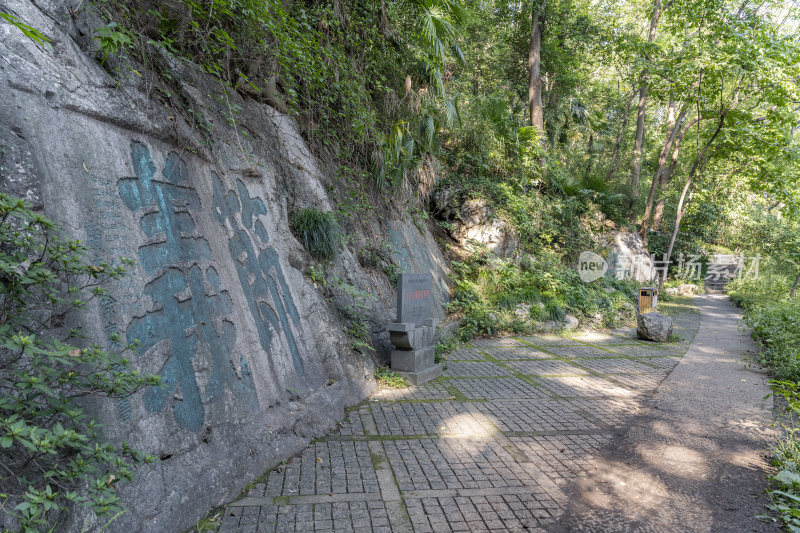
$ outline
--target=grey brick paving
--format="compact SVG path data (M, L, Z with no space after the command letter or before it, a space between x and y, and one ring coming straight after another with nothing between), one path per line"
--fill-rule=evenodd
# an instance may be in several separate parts
M375 400L400 401L407 400L412 401L438 399L450 399L451 395L442 382L435 381L424 384L422 386L403 389L386 389L377 391L371 399Z
M489 400L523 398L547 398L552 395L545 389L520 378L514 377L510 378L461 379L449 380L467 399L480 399Z
M506 363L509 367L518 372L527 375L549 376L558 375L582 375L587 373L587 371L568 362L559 360L531 360L529 361L509 361Z
M382 390L348 411L336 430L264 475L244 496L212 514L220 532L349 532L546 531L561 516L570 501L561 489L578 476L591 474L598 456L619 428L639 412L643 403L680 360L696 332L700 316L690 307L675 306L673 315L681 342L665 345L646 343L618 333L582 332L569 336L541 335L476 340L447 356L445 376L416 388Z
M612 351L613 347L599 347L583 345L574 345L570 346L553 346L545 348L545 350L551 353L556 357L574 358L599 357L613 357L616 353Z
M492 358L498 360L519 360L542 359L552 359L557 357L551 353L546 352L530 346L524 346L520 347L483 347L480 352L483 359L487 355ZM455 356L460 356L461 351L458 351Z
M513 374L509 369L492 363L484 362L448 362L444 374L447 377L482 377L509 376Z

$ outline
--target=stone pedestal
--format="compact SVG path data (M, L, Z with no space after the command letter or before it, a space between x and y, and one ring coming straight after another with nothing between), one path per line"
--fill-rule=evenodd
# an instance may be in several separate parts
M431 294L432 278L430 274L404 274L398 275L397 308L397 321L388 325L391 341L395 348L391 355L391 368L414 385L418 385L439 377L443 373L440 365L435 364L435 337L437 321L431 317L432 307Z
M393 350L391 356L391 366L394 371L405 378L413 385L418 385L439 377L442 373L442 366L435 364L435 347L434 342L436 327L434 319L428 319L424 325L416 326L412 323L390 323L388 327L391 341L397 349Z

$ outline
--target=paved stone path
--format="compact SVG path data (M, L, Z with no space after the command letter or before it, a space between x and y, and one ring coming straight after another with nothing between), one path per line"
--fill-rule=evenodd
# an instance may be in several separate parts
M725 296L709 296L695 298L702 314L701 326L690 348L679 364L660 386L650 402L650 408L633 419L622 436L595 458L592 473L571 483L569 507L552 531L609 533L635 531L719 532L724 531L751 532L779 531L777 525L753 518L766 512L765 475L768 465L763 453L771 436L768 429L772 419L772 400L764 397L769 393L768 378L764 372L743 360L758 349L738 320L739 315Z
M608 481L597 478L599 464L606 460L602 452L615 445L633 419L647 411L655 390L680 360L694 338L700 321L697 309L689 304L660 304L672 314L680 341L666 345L641 342L625 334L583 333L568 337L547 335L479 340L448 356L446 376L422 386L401 390L384 390L349 411L340 428L271 472L243 497L225 507L219 532L390 531L399 532L492 531L545 531L561 527L559 518L582 520L583 514L594 514L591 500L582 507L570 506L571 494L594 489L593 485L575 486L575 479ZM679 397L685 389L698 389L690 374L673 383ZM654 447L653 454L681 452L676 449ZM687 468L701 468L686 461Z

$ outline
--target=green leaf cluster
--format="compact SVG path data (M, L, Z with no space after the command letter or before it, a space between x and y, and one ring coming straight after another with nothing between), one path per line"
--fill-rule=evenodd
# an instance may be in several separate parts
M117 265L87 261L84 247L79 242L63 238L54 224L33 210L22 200L0 193L0 380L0 445L3 470L0 474L0 491L3 510L17 519L24 531L49 530L58 524L63 512L73 505L87 506L98 516L108 518L122 510L122 504L116 490L116 484L132 479L136 467L154 460L123 443L118 445L104 441L100 426L92 415L92 405L103 398L122 398L147 385L158 385L158 377L141 374L134 369L115 339L110 340L117 349L110 351L84 337L73 316L94 301L111 298L103 286L126 275L130 261Z

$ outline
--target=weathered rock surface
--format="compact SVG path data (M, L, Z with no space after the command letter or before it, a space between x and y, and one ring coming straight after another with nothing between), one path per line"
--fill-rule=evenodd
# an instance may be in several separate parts
M122 256L135 259L132 276L109 287L115 302L93 307L84 317L84 333L100 341L117 332L126 340L140 339L142 348L132 357L140 370L163 375L166 388L145 390L123 401L99 405L97 412L111 440L128 444L163 460L139 472L133 482L119 487L120 494L130 511L111 523L110 531L175 531L187 528L206 512L237 495L243 486L329 429L347 407L373 391L374 358L353 351L340 314L304 275L311 258L289 231L288 218L292 210L312 206L327 210L335 207L328 191L336 186L325 166L312 155L294 121L269 106L231 93L231 105L237 110L237 132L229 127L230 109L213 96L220 89L197 68L174 60L170 65L180 98L157 100L159 81L141 67L142 79L130 72L127 61L108 60L107 69L119 69L120 79L113 78L94 60L93 33L100 24L86 6L73 15L65 2L0 1L0 11L12 13L51 38L51 46L39 46L8 24L0 24L0 100L1 190L26 197L70 234L89 245L91 260L117 262ZM440 303L447 299L447 268L429 232L390 212L381 219L364 217L354 224L353 235L363 241L386 239L398 250L394 258L403 271L432 271L435 295ZM394 290L385 275L363 269L352 250L345 250L329 269L331 274L372 296L367 305L367 320L380 351L389 352L386 323L394 319ZM94 525L93 517L75 515L65 531ZM202 131L191 122L200 116L209 129Z
M666 293L672 295L687 296L691 296L695 294L698 286L691 284L683 284L677 287L670 287L665 289Z
M609 267L608 275L612 277L624 277L632 279L638 282L646 282L652 280L655 274L653 261L641 238L637 233L621 230L610 233L606 237L606 256Z
M659 342L666 342L671 335L673 330L672 319L669 317L657 312L652 312L638 315L637 320L637 336L641 339L649 340Z
M448 188L438 191L434 199L439 209L440 216L445 219L452 218L452 225L451 236L463 246L468 249L476 245L484 247L495 256L502 258L508 258L516 255L520 247L519 238L512 226L502 219L497 217L495 211L482 199L475 199L467 200L457 210L453 205Z
M579 325L579 320L575 317L569 314L567 314L564 318L563 328L568 331L571 331L577 329Z

